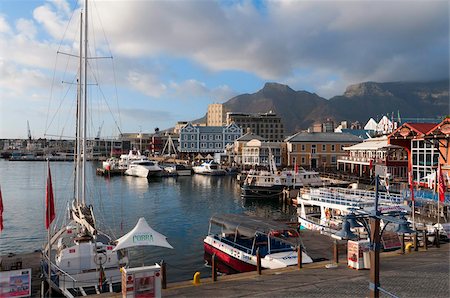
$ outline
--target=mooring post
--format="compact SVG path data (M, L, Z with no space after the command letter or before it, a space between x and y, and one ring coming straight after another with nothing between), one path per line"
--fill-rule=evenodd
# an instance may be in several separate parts
M440 246L439 231L437 227L435 230L435 242L436 248L439 248Z
M217 281L217 272L216 261L216 257L215 252L212 256L211 260L212 274L212 278L213 282Z
M338 241L336 240L334 240L333 247L334 262L337 264L339 263L339 254Z
M418 233L416 232L413 237L415 238L413 238L414 244L414 251L418 251L419 242L418 239Z
M301 269L302 267L302 248L300 244L297 248L297 258L298 262L297 266L298 264L298 269Z
M403 234L405 233L401 234L401 254L405 254L405 234Z
M428 245L427 232L426 227L423 231L423 240L424 250L427 250L428 249Z
M261 258L259 248L258 246L256 253L257 259L257 269L258 275L261 275Z
M166 289L167 288L167 284L166 267L166 261L165 263L162 259L161 264L161 285L162 289Z

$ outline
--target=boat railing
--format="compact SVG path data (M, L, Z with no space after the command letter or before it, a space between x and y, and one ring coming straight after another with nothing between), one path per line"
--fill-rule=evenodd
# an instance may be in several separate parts
M375 192L362 190L356 190L337 188L319 188L317 189L310 189L310 199L326 203L335 204L353 207L364 207L373 205L375 200ZM399 195L393 195L383 192L379 192L379 201L381 202L395 204L402 204L404 198Z
M225 237L220 237L216 235L213 237L216 238L218 240L235 248L237 248L241 250L247 252L245 253L251 254L252 250L251 248L246 247L228 239Z

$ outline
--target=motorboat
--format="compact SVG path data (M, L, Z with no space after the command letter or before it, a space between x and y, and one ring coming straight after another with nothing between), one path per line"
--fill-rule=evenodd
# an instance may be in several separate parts
M219 164L213 161L207 161L209 162L205 162L198 166L194 166L192 169L193 169L194 173L198 174L216 176L221 176L226 175L226 171L222 169L221 168Z
M163 169L159 166L157 161L153 161L146 158L143 158L139 160L134 160L129 163L128 168L125 172L125 175L147 178L157 176L161 174L163 170Z
M87 177L86 173L87 147L87 122L86 109L82 108L90 106L87 97L81 90L86 90L88 84L86 74L77 80L78 86L76 124L77 129L74 147L75 158L74 177L74 188L72 202L68 207L67 218L58 229L52 229L51 224L55 217L52 188L51 184L50 165L48 171L46 201L48 206L46 214L46 226L48 230L48 241L42 252L42 271L50 287L55 291L54 296L64 296L68 297L83 296L108 292L120 292L121 288L122 276L120 268L128 265L128 257L115 249L115 245L111 237L101 231L97 223L93 206L87 204ZM80 61L78 74L88 71L82 61L87 61L87 22L88 4L86 0L81 13L81 22L84 26L80 34Z
M169 174L179 176L191 176L192 174L192 169L189 167L185 165L181 164L174 164L172 165L171 165L164 167L164 171L165 171Z
M274 160L273 155L269 154L269 170L250 170L242 181L241 188L241 195L245 198L267 199L278 198L284 189L290 190L293 189L299 189L305 187L316 187L323 186L327 183L319 177L319 173L314 171L307 171L301 167L297 167L293 170L278 170Z
M256 271L257 261L257 250L260 255L262 268L273 269L296 265L298 261L296 248L302 245L300 237L296 229L285 224L272 221L267 219L236 214L224 214L211 217L208 235L204 240L204 249L206 255L215 255L218 260L235 271L240 272ZM302 255L302 263L311 263L314 261L303 250Z

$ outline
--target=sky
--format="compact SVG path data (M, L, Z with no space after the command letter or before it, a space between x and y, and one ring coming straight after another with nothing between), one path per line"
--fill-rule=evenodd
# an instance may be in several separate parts
M289 85L292 89L313 92L325 98L341 95L348 85L368 81L382 82L393 81L425 81L449 78L449 1L426 0L368 1L288 1L226 0L222 1L192 0L145 1L141 0L95 0L89 2L89 82L88 95L89 101L88 132L90 136L112 137L121 132L153 132L155 128L165 129L174 126L176 122L194 120L205 115L208 104L224 102L238 94L258 92L266 82L276 82ZM76 74L78 61L80 2L65 0L0 0L0 138L27 138L27 120L33 138L73 137L76 94Z

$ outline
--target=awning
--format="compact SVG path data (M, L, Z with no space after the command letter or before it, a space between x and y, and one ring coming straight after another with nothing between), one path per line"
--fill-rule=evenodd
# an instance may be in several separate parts
M205 158L200 154L199 154L194 158L200 160Z
M173 249L173 248L168 242L166 236L162 235L151 228L146 221L145 218L141 217L135 227L129 232L117 240L117 244L113 251L130 247L143 246L156 246L165 247Z

